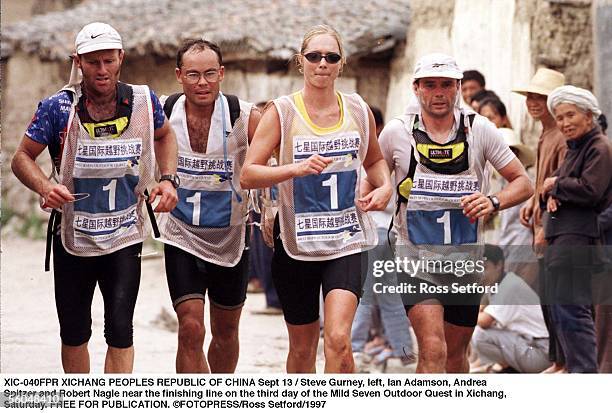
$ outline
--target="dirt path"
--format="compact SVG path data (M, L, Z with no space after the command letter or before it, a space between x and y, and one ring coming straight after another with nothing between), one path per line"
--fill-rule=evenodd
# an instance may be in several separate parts
M45 243L41 241L2 237L0 300L1 352L0 367L1 373L61 373L59 330L54 300L52 272L43 272ZM143 263L142 276L134 323L135 365L134 371L138 373L174 373L174 363L177 341L176 332L171 331L176 322L169 298L162 259L145 259ZM287 333L282 316L254 315L251 311L265 307L264 294L250 294L247 299L240 325L241 352L237 372L244 373L283 372L287 350ZM106 346L103 335L103 305L100 293L96 290L92 311L93 333L89 347L92 360L92 372L102 373ZM322 371L321 342L319 349L318 371Z

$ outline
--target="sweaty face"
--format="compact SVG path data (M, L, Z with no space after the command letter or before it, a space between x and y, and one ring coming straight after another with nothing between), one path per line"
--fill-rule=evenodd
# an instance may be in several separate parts
M546 102L547 102L547 96L539 94L533 93L528 93L527 95L526 104L528 112L533 119L540 120L549 115L549 114Z
M203 50L190 50L183 54L181 68L176 68L176 74L178 82L182 84L184 93L187 101L192 104L198 106L206 106L213 105L219 93L220 85L224 75L224 67L220 66L217 54L211 49Z
M452 112L458 91L458 81L454 79L438 77L432 77L428 78L423 78L413 85L415 94L419 100L422 110L431 116L441 118L446 116Z
M592 113L584 111L573 104L567 103L560 103L554 109L554 117L558 128L568 140L579 138L588 132L593 128L593 124Z
M327 59L322 59L318 62L312 63L303 56L312 52L318 52L324 55L331 53L341 54L339 48L336 38L329 34L319 34L310 39L300 59L303 69L305 82L317 88L324 88L332 86L339 74L343 62L331 63L327 62Z
M486 117L495 124L497 128L504 127L504 119L496 110L492 105L488 104L480 107L480 114Z
M114 92L120 73L121 66L124 54L123 50L102 50L76 56L76 61L83 74L83 82L88 93L103 96Z
M479 91L484 89L477 81L473 80L466 80L462 81L461 90L462 96L464 101L469 104L473 95Z

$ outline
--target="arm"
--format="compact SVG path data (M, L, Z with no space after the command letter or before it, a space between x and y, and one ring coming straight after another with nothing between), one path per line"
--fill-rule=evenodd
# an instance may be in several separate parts
M500 211L518 204L526 200L533 195L533 188L523 166L516 157L512 161L497 171L509 182L503 190L496 194L500 202ZM488 214L494 212L492 202L484 195L477 191L476 193L462 198L461 203L464 210L464 214L471 219L476 219Z
M247 134L248 138L248 143L251 144L254 134L259 123L261 119L261 113L259 109L254 105L253 105L250 112L249 119L248 130Z
M562 176L547 178L544 185L544 191L562 203L567 202L582 206L593 206L599 201L606 190L610 179L609 174L609 169L612 162L608 148L604 148L597 146L589 148L584 161L584 167L580 177Z
M358 201L360 207L363 211L380 210L385 209L393 192L389 170L387 163L383 157L376 135L376 129L374 117L370 109L368 107L369 127L369 136L368 151L364 160L363 166L367 174L365 180L361 182L362 196Z
M154 135L154 149L157 162L161 175L176 174L178 154L178 148L175 134L166 118L162 127L155 130ZM178 199L177 192L170 181L162 181L154 186L149 197L149 203L153 203L157 196L160 195L160 201L154 212L169 212L176 206Z
M41 196L45 201L45 205L52 208L60 208L64 203L74 201L74 198L65 186L60 184L51 182L46 176L35 161L46 146L33 140L25 134L21 142L14 155L11 164L12 171L19 180L27 187Z
M321 173L332 160L316 154L301 162L271 167L267 163L273 152L280 145L281 135L281 128L279 115L274 105L269 105L262 116L253 137L252 143L248 148L240 179L240 184L243 189L252 189L268 187L295 177Z
M483 329L487 329L492 327L496 320L489 314L484 311L481 311L478 316L477 325Z

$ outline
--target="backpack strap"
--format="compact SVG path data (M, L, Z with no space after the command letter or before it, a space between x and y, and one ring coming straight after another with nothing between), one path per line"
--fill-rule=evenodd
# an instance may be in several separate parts
M233 128L235 124L240 115L241 110L239 100L237 96L228 94L224 94L224 95L227 99L229 108L231 124Z
M167 97L167 98L163 106L163 109L166 116L169 119L171 115L174 106L176 102L183 94L182 92L180 93L175 93Z

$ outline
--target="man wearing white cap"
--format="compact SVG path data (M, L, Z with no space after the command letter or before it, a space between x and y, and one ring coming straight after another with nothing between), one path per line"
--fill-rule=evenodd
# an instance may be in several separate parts
M143 209L147 188L152 188L149 203L160 197L156 211L172 211L177 201L175 173L177 154L176 140L157 97L147 86L126 84L118 81L124 54L121 38L115 29L105 23L90 23L77 34L70 83L56 94L41 101L12 162L13 172L26 186L40 195L44 207L53 209L49 223L46 268L52 243L54 254L55 295L62 343L62 364L66 373L90 372L90 364L87 346L91 333L91 306L95 285L99 285L105 304L105 336L108 347L104 371L111 373L128 373L132 371L134 354L132 331L132 320L140 279L140 257L143 240L148 236ZM49 179L34 161L47 146L54 163L53 174ZM162 176L159 184L153 179L156 160Z
M495 211L516 205L531 196L532 190L524 168L506 144L496 127L485 118L459 105L461 71L452 57L437 53L420 58L415 67L413 89L418 101L409 105L404 115L387 124L380 137L381 149L390 169L395 171L399 202L393 224L397 254L412 261L412 269L421 264L421 269L398 271L398 279L407 278L408 293L403 296L406 309L417 338L419 349L417 372L468 372L467 348L478 318L480 295L479 291L468 291L464 294L455 294L453 289L449 288L452 283L460 283L463 287L482 279L484 268L474 262L471 270L467 270L466 260L459 257L475 260L482 255L482 218ZM487 161L510 183L498 194L488 194L488 181L483 167ZM443 262L447 270L440 269ZM459 265L466 265L464 272Z
M547 284L543 267L543 249L546 245L542 215L538 200L541 196L544 180L552 175L558 168L564 160L567 150L566 139L559 130L553 117L547 107L547 96L556 88L565 84L565 77L562 73L546 68L539 68L530 81L528 85L512 90L526 97L526 105L529 115L542 125L542 132L538 140L535 188L534 196L520 209L520 222L532 230L534 248L539 258L539 270L538 287L542 304L542 311L550 336L549 357L553 365L544 372L551 373L562 370L565 363L563 354L558 345L555 332L551 325L551 317L547 299L543 295Z

